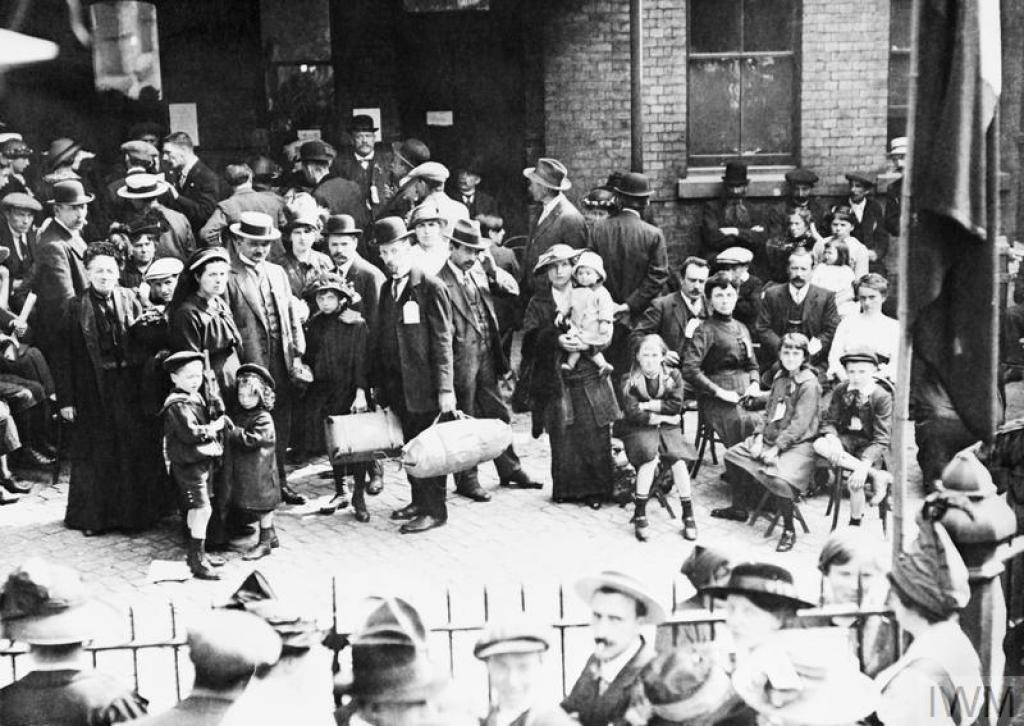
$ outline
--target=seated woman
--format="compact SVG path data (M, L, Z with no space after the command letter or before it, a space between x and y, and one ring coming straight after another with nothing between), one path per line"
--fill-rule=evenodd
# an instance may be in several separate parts
M899 334L898 321L882 313L882 309L887 297L888 283L885 277L876 273L868 273L857 280L855 289L860 312L843 318L838 326L829 352L827 378L834 380L845 380L845 370L840 361L841 356L853 348L867 345L873 348L879 356L879 374L895 382L896 375Z
M882 538L870 538L862 529L846 528L831 533L819 552L818 568L822 576L822 603L824 607L835 606L846 608L883 608L890 591L886 577L889 570L889 558ZM828 624L850 627L850 646L858 656L864 672L872 677L895 661L897 636L892 619L884 616L872 616L861 619L845 616L828 617Z
M833 466L838 466L849 473L847 483L850 493L851 526L860 526L866 501L866 489L871 488L871 505L879 504L887 495L892 478L883 468L889 453L893 408L891 392L875 380L878 370L878 356L869 348L858 348L850 351L841 357L848 378L835 389L821 427L821 436L813 442L813 450Z
M849 206L842 205L832 208L831 221L831 236L818 241L811 250L816 263L821 261L826 243L830 241L842 241L848 248L849 252L850 264L857 278L869 273L869 253L867 248L863 243L852 236L852 232L857 222L854 212Z
M824 244L822 256L813 269L810 280L811 283L834 293L837 309L842 319L858 312L860 306L854 299L854 287L855 277L853 269L850 265L849 249L845 243L830 237Z
M746 472L776 496L783 522L783 531L776 550L786 552L792 550L796 537L793 522L793 500L796 493L807 491L814 470L815 458L812 441L817 434L821 388L814 370L810 366L809 342L807 337L798 333L787 333L781 340L779 355L780 371L775 374L768 397L762 431L728 449L724 457L727 464Z
M797 249L803 249L810 253L821 238L813 228L811 213L804 207L790 212L787 218L787 227L785 235L780 238L773 238L766 243L766 248L768 267L768 283L788 283L788 264L790 255Z

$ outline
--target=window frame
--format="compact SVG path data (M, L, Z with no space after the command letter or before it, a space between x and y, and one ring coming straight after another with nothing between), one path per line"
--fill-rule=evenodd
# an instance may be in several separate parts
M798 164L800 158L802 63L801 55L803 30L802 25L803 11L802 0L792 0L792 49L785 51L735 51L697 52L693 51L692 33L694 28L693 15L694 0L688 0L687 5L687 59L686 64L687 86L687 130L686 143L688 168L718 167L728 160L740 158L747 162L749 166L783 168L788 168ZM695 100L691 86L691 66L693 61L714 60L735 60L742 64L745 59L783 58L792 60L792 102L790 122L793 142L791 150L787 153L768 154L743 152L743 138L742 134L743 114L741 95L739 118L739 147L736 151L716 154L693 154L692 132L693 104ZM749 0L740 0L740 39L744 42L744 5ZM740 94L743 88L741 67L740 72Z
M898 58L906 61L907 75L902 79L905 85L904 90L909 95L910 75L911 71L910 67L911 45L912 41L908 36L908 43L905 47L896 45L893 35L894 19L897 13L901 10L906 11L906 22L908 29L911 21L912 5L911 0L890 0L890 24L888 44L887 94L887 104L886 131L888 140L901 136L905 136L909 110L908 104L893 104L894 86L894 70L894 60ZM897 130L894 125L894 121L902 124L902 130Z

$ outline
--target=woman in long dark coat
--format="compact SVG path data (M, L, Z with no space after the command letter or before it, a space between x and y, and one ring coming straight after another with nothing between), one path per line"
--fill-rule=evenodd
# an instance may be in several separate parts
M91 244L84 257L89 288L69 302L64 318L56 371L57 394L62 418L72 422L69 454L71 470L65 525L91 535L113 530L137 531L151 526L168 511L173 492L164 467L160 430L146 422L141 399L141 373L147 355L135 339L135 329L142 316L142 305L135 294L118 286L119 266L116 248L106 242Z
M571 259L579 252L566 245L559 244L553 246L541 256L533 273L545 272L550 284L539 289L531 299L524 315L522 357L522 372L531 402L535 436L543 429L549 432L553 484L552 497L555 502L582 501L595 509L611 496L614 468L611 451L611 423L621 417L610 377L602 374L593 362L584 357L572 371L561 373L560 366L561 353L582 349L578 343L555 325L556 313L568 311L571 286Z

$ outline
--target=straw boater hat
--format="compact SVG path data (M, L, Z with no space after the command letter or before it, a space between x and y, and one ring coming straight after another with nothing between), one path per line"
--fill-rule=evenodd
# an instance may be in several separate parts
M783 630L776 633L765 643L739 662L732 678L733 688L749 706L775 723L805 726L845 726L856 723L876 710L880 695L873 681L859 670L855 659L849 650L848 631L844 628L808 628Z
M0 620L3 626L3 636L8 639L41 646L73 645L91 640L97 633L97 627L109 614L89 597L78 572L65 566L50 563L34 557L16 568L9 576L0 593Z
M568 172L565 166L556 159L546 158L539 158L536 167L529 167L523 170L524 177L532 180L547 188L559 191L565 191L571 188L571 183L567 177Z
M761 562L748 562L734 565L725 584L717 584L701 588L699 593L718 598L724 598L730 594L771 596L782 604L790 605L797 608L811 608L813 604L800 596L794 583L792 575L787 569L777 565Z
M230 232L237 236L250 239L268 241L278 240L282 234L276 227L273 219L270 215L259 212L244 212L240 214L239 221L229 226Z
M568 245L562 243L558 243L545 250L539 257L533 271L536 274L548 266L555 263L565 261L571 261L580 254L580 250L572 248Z
M404 703L426 701L438 696L449 684L446 675L431 662L427 648L427 632L419 613L407 602L398 598L379 598L377 607L370 615L362 629L351 636L352 656L352 672L350 678L342 679L337 689L358 700L374 703Z
M482 661L496 655L546 652L550 646L550 628L545 628L538 623L524 615L520 615L488 623L474 648L473 655Z
M156 175L147 173L136 173L125 177L124 185L117 189L117 196L126 199L148 199L161 196L170 190L170 185Z
M666 726L677 723L703 722L713 714L720 713L738 701L732 688L729 677L713 648L699 645L695 647L675 649L661 653L642 670L639 680L646 698L651 707L652 718L647 722L648 726Z
M666 619L666 612L659 602L651 593L647 586L631 576L620 572L612 571L605 571L597 575L580 579L575 586L576 592L588 605L598 591L604 589L612 590L631 598L644 605L646 610L646 615L642 618L644 622L657 625Z

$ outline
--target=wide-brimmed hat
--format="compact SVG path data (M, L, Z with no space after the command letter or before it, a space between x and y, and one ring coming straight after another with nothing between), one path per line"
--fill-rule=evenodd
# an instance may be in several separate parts
M180 275L184 268L184 264L180 259L173 257L163 257L153 261L144 275L145 282L150 282L171 277Z
M779 631L739 662L732 678L733 689L754 710L781 722L811 726L842 726L858 722L876 710L880 695L877 687L871 679L859 671L856 660L849 651L848 634L846 628L806 628Z
M146 173L134 173L125 177L123 186L119 187L117 191L118 196L125 199L148 199L161 196L169 191L170 185L157 175Z
M453 242L460 245L474 250L481 251L486 250L489 246L489 242L481 237L479 226L478 222L462 219L456 221L455 225L449 238Z
M366 114L358 114L351 117L348 127L349 133L368 132L376 132L380 129L375 125L372 117Z
M875 186L876 183L874 179L865 173L857 172L851 172L844 175L848 182L852 183L854 182L859 183L870 188Z
M281 236L281 232L276 227L273 219L270 215L259 212L242 212L239 217L239 221L229 226L230 232L237 236L249 239L268 241L278 240Z
M621 174L616 181L613 191L619 194L632 197L647 197L651 195L651 191L649 181L645 174L635 172L628 172L630 173Z
M148 213L135 217L122 227L129 238L134 238L145 234L150 235L159 235L163 232L164 228L163 218L157 213Z
M214 260L230 263L231 261L228 251L222 247L206 247L198 250L191 255L186 264L187 269L192 272Z
M0 154L8 159L27 158L31 157L33 150L21 139L9 139L0 144Z
M865 362L879 365L879 359L877 351L870 347L861 345L849 348L840 356L840 363L843 365L854 362Z
M53 170L74 158L75 154L83 148L81 144L69 138L62 138L54 139L50 144L49 148L45 155L47 168Z
M267 622L254 614L227 610L211 610L204 613L188 626L187 642L189 649L189 657L194 665L197 675L205 682L231 683L252 675L260 669L277 664L282 651L282 641Z
M580 254L580 250L573 248L566 244L558 243L545 250L539 257L533 269L534 274L538 273L546 267L557 262L567 261L571 261Z
M447 181L450 175L449 170L443 165L437 162L431 161L427 161L415 167L404 177L400 181L400 186L404 187L415 179L422 179L436 183L443 183Z
M803 168L798 168L789 171L785 175L785 181L791 185L802 184L812 186L818 182L819 178L817 174L810 170Z
M270 626L280 639L282 652L286 654L302 652L322 642L327 630L319 626L315 618L280 600L264 575L258 571L252 571L243 581L222 607L230 609L243 610L257 616ZM238 371L242 374L243 365Z
M300 209L296 215L290 215L286 223L282 229L282 233L289 233L297 227L309 227L319 231L321 224L321 217L312 209Z
M726 162L724 173L722 179L724 184L731 186L745 185L749 183L747 163L737 160Z
M535 166L524 169L523 173L524 177L534 180L539 184L550 189L561 191L565 191L571 188L571 183L567 177L568 172L565 166L556 159L548 158L540 158Z
M53 198L49 202L53 204L62 204L75 205L88 204L94 200L94 196L86 193L83 185L81 181L77 179L67 179L56 183L53 187Z
M604 589L612 590L635 600L645 606L646 613L641 620L651 624L658 624L664 621L666 617L666 611L650 591L646 585L635 578L624 573L608 570L594 576L583 578L576 582L575 589L578 595L589 604L597 591Z
M594 270L598 275L603 283L607 278L603 260L600 255L590 250L583 250L578 256L573 266L574 273L581 267L587 267Z
M203 362L205 358L202 352L196 351L178 351L168 356L162 363L163 370L168 374L173 373L185 365L192 362Z
M713 714L735 698L729 676L712 647L699 645L691 648L681 648L661 653L642 670L639 681L652 712L652 719L647 722L651 726L659 726L676 723L690 723Z
M272 390L276 390L276 383L272 374L264 367L255 363L245 363L238 368L236 374L236 378L240 378L244 375L249 374L254 375L262 379L267 386Z
M42 205L35 198L28 194L23 192L13 192L4 196L0 201L0 206L7 208L19 209L23 209L35 212L42 212Z
M590 209L602 209L608 211L614 210L615 206L615 196L612 191L603 187L599 187L592 190L583 198L582 203L583 206Z
M15 569L8 577L0 593L0 620L3 626L3 636L8 639L42 646L66 645L86 642L96 636L98 626L109 614L90 598L78 572L66 566L50 563L38 558L32 558Z
M132 139L121 144L120 149L125 155L134 160L144 161L150 161L159 158L160 152L155 146L148 142L138 139Z
M436 221L442 226L447 226L447 220L443 217L439 208L435 203L430 202L418 205L411 211L408 224L408 229L413 229L420 224L429 221Z
M320 140L312 140L302 143L299 149L299 159L304 162L309 161L331 162L335 158L336 154L333 148L330 144Z
M428 146L421 140L414 138L409 138L401 142L392 142L392 151L396 157L410 168L414 168L430 160L431 156Z
M753 260L753 252L743 247L730 247L717 255L715 259L716 264L720 266L749 265Z
M392 216L383 218L378 220L374 223L374 238L377 245L380 246L389 244L408 239L415 240L415 232L409 232L406 227L405 222L399 217Z
M330 291L334 292L347 300L349 305L357 304L361 300L361 296L356 292L353 286L339 275L328 273L319 277L312 281L309 287L309 292L315 295L321 292Z
M325 236L338 235L346 235L357 236L362 234L363 230L356 227L356 223L352 215L342 214L328 216L325 227Z
M751 595L767 595L798 608L813 607L812 603L801 597L794 583L793 577L789 570L775 564L760 562L747 562L734 565L726 584L717 584L702 588L698 591L704 595L721 598L730 594Z
M541 653L550 649L550 628L546 628L524 614L489 622L483 631L473 650L474 656L481 660L497 655L527 653Z
M362 701L382 703L401 703L427 701L437 696L449 684L446 675L431 662L427 648L426 629L419 614L413 606L400 598L377 598L379 603L367 619L362 629L353 634L350 639L352 650L352 675L350 680L341 680L338 690Z

